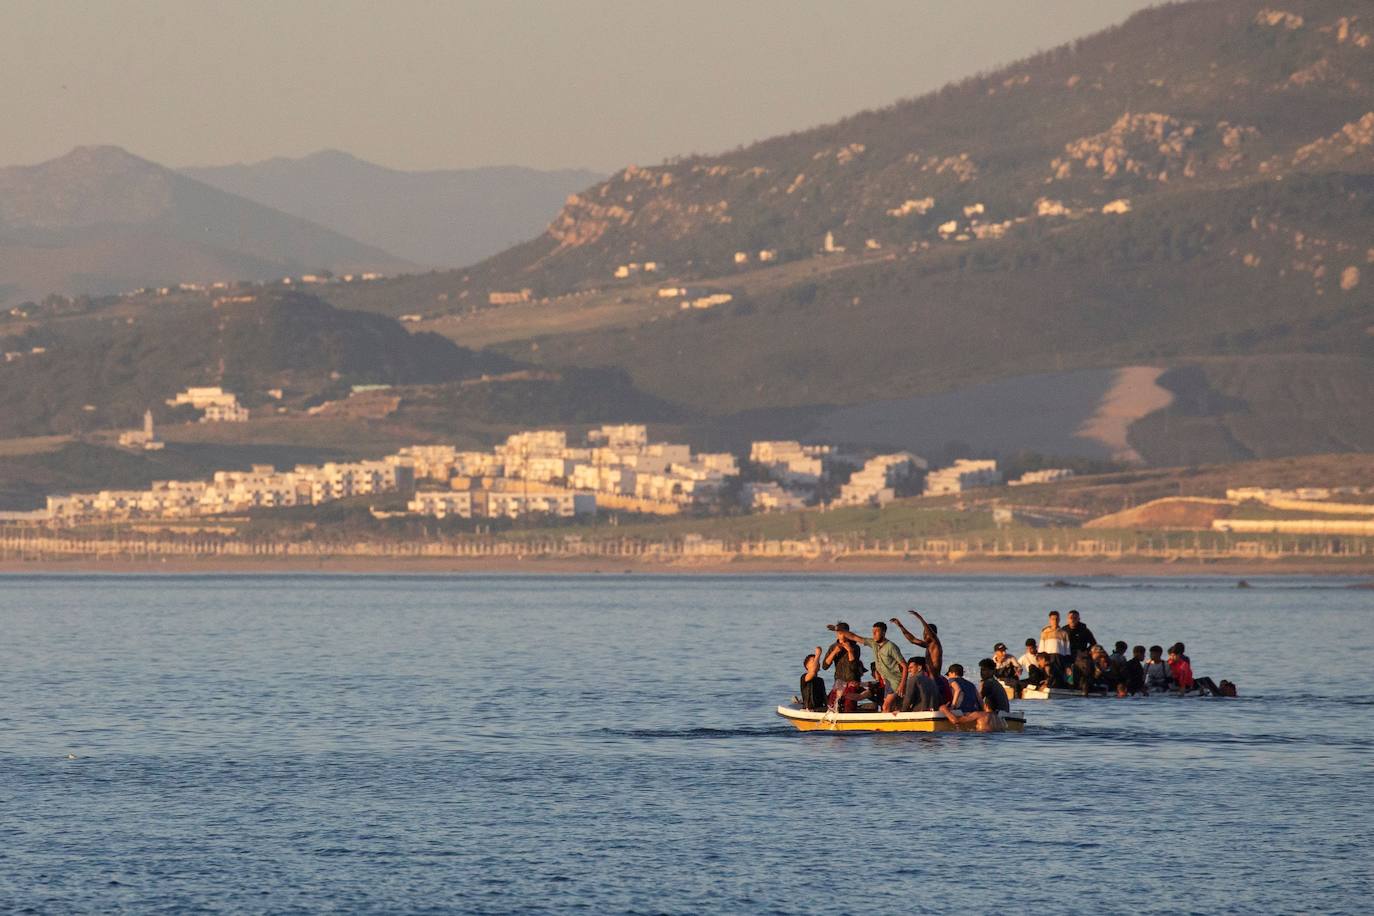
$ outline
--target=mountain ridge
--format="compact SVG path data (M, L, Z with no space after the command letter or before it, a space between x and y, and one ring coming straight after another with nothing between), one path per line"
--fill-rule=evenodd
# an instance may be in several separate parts
M179 172L221 189L313 221L398 254L420 264L449 267L472 263L538 234L556 214L568 196L604 178L603 174L581 169L540 170L521 166L490 166L462 169L399 170L371 162L344 151L326 148L299 158L277 157L257 162L183 168Z
M79 146L63 156L40 163L0 168L0 275L8 286L7 299L39 298L49 293L103 295L140 286L192 281L268 279L290 273L325 269L395 271L413 268L409 262L315 224L216 189L115 146Z

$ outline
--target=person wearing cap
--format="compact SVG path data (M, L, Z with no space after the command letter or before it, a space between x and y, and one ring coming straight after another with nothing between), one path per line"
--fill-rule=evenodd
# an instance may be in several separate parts
M825 652L821 665L823 669L828 670L834 665L833 706L840 707L851 684L860 685L863 679L864 671L859 643L838 637L839 632L850 633L850 628L847 622L839 621L831 627L837 634L837 638Z
M1014 684L1019 678L1022 670L1018 660L1008 654L1007 647L1003 641L995 644L992 659L997 676Z
M882 709L887 712L894 707L900 699L898 692L905 666L905 660L896 645L887 638L887 625L880 621L874 623L872 628L873 638L862 637L850 632L838 630L834 624L829 626L840 640L853 641L873 648L876 671L883 681L884 693Z
M952 701L948 704L951 710L957 715L963 715L976 712L981 708L977 687L964 677L964 670L961 664L956 663L948 667L947 677L954 694Z

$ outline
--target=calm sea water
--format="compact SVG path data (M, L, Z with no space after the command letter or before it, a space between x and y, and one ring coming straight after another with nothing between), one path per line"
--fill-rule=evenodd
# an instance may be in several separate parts
M1047 911L1367 911L1370 905L1374 731L1374 595L1338 580L1264 579L1244 591L1221 579L1095 579L1087 589L1053 590L1030 578L624 577L583 578L306 576L160 577L9 577L0 580L0 902L15 911L665 912L669 913ZM1076 700L1020 704L1030 721L1024 734L850 735L796 733L772 711L796 692L801 660L838 616L860 629L916 605L941 626L948 658L972 666L999 638L1014 646L1038 630L1048 609L1077 607L1101 640L1187 644L1196 672L1237 682L1240 700Z

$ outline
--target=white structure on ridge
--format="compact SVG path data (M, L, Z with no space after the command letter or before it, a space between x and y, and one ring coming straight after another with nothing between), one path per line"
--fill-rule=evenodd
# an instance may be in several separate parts
M126 431L119 436L119 445L128 448L138 448L150 451L163 449L166 444L156 437L153 417L151 409L145 411L142 429Z
M213 387L190 387L166 402L170 407L189 405L204 412L199 422L246 422L249 418L249 411L240 405L235 393L223 391L218 385Z
M951 466L930 472L926 478L924 495L931 496L961 493L971 488L996 485L1002 480L995 460L981 460L959 459Z
M1009 486L1021 486L1047 483L1073 477L1075 472L1071 469L1061 468L1050 468L1033 471L1026 471L1020 478L1009 482Z

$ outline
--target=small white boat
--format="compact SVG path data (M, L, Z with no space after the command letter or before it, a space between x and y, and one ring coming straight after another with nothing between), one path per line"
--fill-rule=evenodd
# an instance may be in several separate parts
M973 731L973 725L956 726L941 712L878 712L860 713L816 712L803 709L794 704L777 706L777 713L800 730L910 732ZM1009 731L1023 731L1025 724L1024 713L1014 710L1001 715Z

